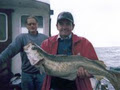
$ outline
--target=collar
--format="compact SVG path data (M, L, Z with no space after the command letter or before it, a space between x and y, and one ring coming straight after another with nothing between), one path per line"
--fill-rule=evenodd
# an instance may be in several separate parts
M35 34L30 33L30 30L29 33L31 36L37 36L38 34L38 30L37 33Z
M71 33L68 37L64 38L62 38L59 34L57 38L58 40L60 37L61 40L66 39L71 39L72 38L72 34Z

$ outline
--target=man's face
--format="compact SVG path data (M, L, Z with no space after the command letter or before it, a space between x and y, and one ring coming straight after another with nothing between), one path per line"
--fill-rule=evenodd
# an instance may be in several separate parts
M64 38L71 34L72 31L74 27L74 24L70 21L65 19L61 19L63 20L58 21L57 25L56 25L58 30L61 37Z
M28 29L30 33L36 34L38 25L37 21L33 18L29 18L27 21L27 29Z

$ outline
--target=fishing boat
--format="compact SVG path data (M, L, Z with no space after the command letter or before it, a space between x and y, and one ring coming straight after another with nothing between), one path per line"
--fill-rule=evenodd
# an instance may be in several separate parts
M51 36L51 17L49 16L53 15L54 11L55 10L51 10L50 3L50 1L48 0L0 0L0 54L16 37L17 36L21 33L27 33L27 30L25 26L25 22L26 18L30 15L36 16L38 19L39 27L38 25L38 30L39 32L44 34L48 36ZM20 90L20 88L18 88L18 86L21 81L20 82L21 72L21 60L19 52L16 56L9 60L7 60L7 62L1 66L0 67L0 90L13 90L13 88L16 90ZM97 85L100 85L101 83L95 79L91 79L92 85L94 90L97 90ZM11 89L8 87L10 83L14 83L16 85ZM10 77L12 76L13 73L14 77ZM16 83L15 81L16 79Z

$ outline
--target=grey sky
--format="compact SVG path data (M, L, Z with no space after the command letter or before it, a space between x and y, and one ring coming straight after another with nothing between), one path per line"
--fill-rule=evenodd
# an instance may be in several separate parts
M52 32L52 35L54 35L58 33L56 29L56 20L58 13L60 13L62 11L69 11L73 14L75 21L75 27L73 32L80 36L84 36L85 37L92 42L92 43L95 47L99 47L120 46L120 39L119 41L120 35L119 36L120 32L120 0L50 0L51 8L52 9L54 10L54 14L55 15L51 16L52 20L52 24L51 28Z

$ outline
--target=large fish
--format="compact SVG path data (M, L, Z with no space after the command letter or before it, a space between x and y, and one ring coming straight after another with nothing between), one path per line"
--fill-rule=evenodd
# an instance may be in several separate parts
M116 90L120 90L120 72L117 72L109 70L106 69L106 65L102 62L104 61L95 60L91 60L82 56L78 55L52 55L47 53L37 45L33 43L31 43L27 44L24 48L24 50L27 54L28 58L30 61L30 63L39 69L40 69L40 71L44 72L49 75L58 77L70 80L74 80L77 76L77 72L79 68L80 67L84 67L89 73L93 75L98 79L99 79L99 80L104 78L104 77L108 79L115 89Z

